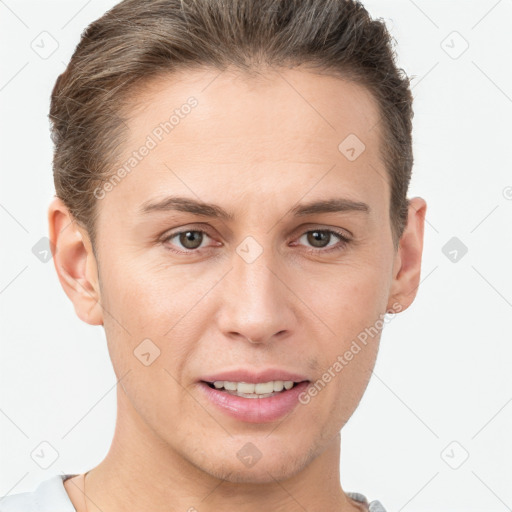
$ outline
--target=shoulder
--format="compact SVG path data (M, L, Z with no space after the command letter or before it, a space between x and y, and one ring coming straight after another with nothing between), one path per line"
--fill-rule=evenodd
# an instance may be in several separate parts
M387 512L381 502L377 500L373 500L369 502L365 495L357 492L347 492L346 494L351 498L365 505L366 505L368 512ZM1 510L0 508L0 512L2 512Z
M10 494L0 497L0 512L76 512L65 489L64 484L65 479L75 475L65 475L57 474L43 481L32 491L14 494Z

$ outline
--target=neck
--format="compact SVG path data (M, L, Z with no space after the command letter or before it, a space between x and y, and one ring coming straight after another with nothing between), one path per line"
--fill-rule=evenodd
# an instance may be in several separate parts
M119 512L129 510L151 510L155 512L166 512L170 509L197 512L211 512L221 510L228 512L254 512L264 510L280 512L311 511L325 511L354 512L364 509L345 494L341 487L339 475L340 435L336 436L323 452L302 470L287 479L279 481L272 479L267 483L240 483L219 479L192 464L168 445L144 422L133 408L119 385L118 387L118 410L116 427L111 447L104 460L97 466L88 472L86 484L87 512ZM83 509L83 502L77 510Z

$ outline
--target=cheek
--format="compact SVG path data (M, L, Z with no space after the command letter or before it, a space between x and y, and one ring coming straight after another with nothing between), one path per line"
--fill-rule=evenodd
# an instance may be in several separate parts
M309 298L308 302L320 321L316 336L322 349L318 353L322 374L318 388L323 390L322 385L326 383L327 393L334 409L344 416L357 405L369 381L376 359L380 337L384 324L383 319L387 304L387 294L389 285L385 269L377 264L368 261L359 266L341 267L332 274L329 280L316 281L315 285L306 287L302 293Z
M105 266L104 294L105 328L110 354L117 374L122 374L130 369L141 370L141 361L136 357L149 352L147 359L154 359L150 369L157 368L163 375L166 368L176 379L181 380L182 366L197 348L193 342L200 337L200 313L204 298L218 278L217 276L191 278L191 269L185 265L163 267L149 263L140 262L136 265L111 256L111 261L116 261L116 265ZM166 374L168 380L172 380L170 375Z
M338 339L346 341L355 337L363 330L372 326L381 316L385 312L388 300L389 286L388 272L382 267L372 262L368 262L363 264L342 266L322 278L311 283L310 279L301 293L303 297L308 297L307 303L323 323L325 332L329 333Z
M106 273L105 286L107 299L105 303L114 316L121 322L139 332L146 330L153 335L163 335L184 315L205 292L200 280L191 278L190 268L185 265L172 266L159 264L152 261L152 256L148 255L144 259L124 260L120 258L115 258L115 265L111 264Z
M375 282L368 278L370 282L358 282L357 286L344 283L344 287L329 296L322 296L321 302L316 303L323 321L335 334L323 328L321 332L329 332L328 336L318 336L320 349L316 353L319 363L320 373L314 385L315 391L309 390L313 395L309 398L305 395L304 402L310 400L308 418L315 418L315 423L329 425L327 436L333 435L342 428L355 411L366 389L375 365L380 340L383 305L375 291Z

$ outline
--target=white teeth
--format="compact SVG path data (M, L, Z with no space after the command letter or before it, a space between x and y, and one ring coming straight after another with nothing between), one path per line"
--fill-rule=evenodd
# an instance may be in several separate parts
M256 383L254 392L257 394L263 394L272 393L274 390L274 385L272 381L271 382L263 383Z
M250 383L240 382L237 384L232 383L236 386L236 391L240 392L241 393L250 394L255 392L255 383ZM225 388L228 383L225 382Z
M284 382L282 381L274 381L273 386L273 391L278 392L282 391L284 387Z
M269 396L275 392L280 392L284 389L289 390L294 386L294 381L271 381L264 383L249 383L243 382L221 381L215 381L213 384L216 389L223 389L241 394L241 396L254 394L255 395L267 395Z

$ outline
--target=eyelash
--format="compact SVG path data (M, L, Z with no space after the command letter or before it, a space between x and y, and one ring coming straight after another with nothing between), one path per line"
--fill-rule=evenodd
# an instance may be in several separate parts
M340 242L334 246L328 249L318 248L319 249L311 248L306 249L306 252L319 254L324 253L329 253L344 250L351 240L342 233L331 229L313 229L303 232L299 238L309 233L316 232L328 233L334 235L340 239ZM208 235L206 231L198 229L188 229L169 234L161 241L164 243L169 241L177 236L187 232L202 233ZM183 255L186 254L197 253L201 251L201 249L192 249L181 251L175 249L166 244L166 249L172 252Z

